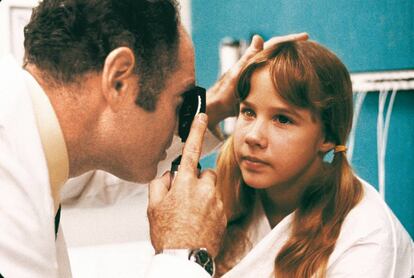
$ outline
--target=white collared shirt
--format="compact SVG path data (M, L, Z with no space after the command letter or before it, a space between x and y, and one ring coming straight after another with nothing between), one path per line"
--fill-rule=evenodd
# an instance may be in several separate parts
M54 227L55 210L51 192L48 165L36 121L31 97L29 91L39 89L31 87L37 83L9 57L1 62L0 69L0 225L1 229L0 238L0 273L6 277L57 277L59 273Z
M71 277L70 266L62 230L60 228L55 242L54 223L56 210L51 190L55 185L59 185L67 179L68 170L67 151L60 127L53 109L46 95L33 77L19 66L10 56L0 62L0 225L1 229L0 238L0 273L5 277ZM165 255L157 255L152 257L151 261L147 268L146 277L158 277L166 275L172 275L178 277L209 277L206 271L195 263ZM70 188L65 192L71 196L72 203L76 203L78 198L92 206L96 205L102 201L95 199L103 196L99 185L86 182L74 189L79 190L76 194ZM114 195L116 199L104 199L104 202L116 202L128 196L132 187L117 187L119 192ZM91 191L83 190L88 186L99 186L92 198L86 198L82 193Z

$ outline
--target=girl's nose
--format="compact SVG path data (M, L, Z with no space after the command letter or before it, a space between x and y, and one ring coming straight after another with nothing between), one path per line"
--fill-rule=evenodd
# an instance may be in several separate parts
M268 143L267 137L266 134L266 128L264 124L258 121L257 121L252 125L251 125L245 136L245 142L251 147L266 148Z

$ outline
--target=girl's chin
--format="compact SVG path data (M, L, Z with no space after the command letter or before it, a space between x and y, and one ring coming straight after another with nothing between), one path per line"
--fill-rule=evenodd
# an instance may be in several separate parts
M267 188L271 186L271 183L267 182L263 177L258 177L257 175L247 174L243 174L242 172L243 181L250 187L257 189L262 189Z

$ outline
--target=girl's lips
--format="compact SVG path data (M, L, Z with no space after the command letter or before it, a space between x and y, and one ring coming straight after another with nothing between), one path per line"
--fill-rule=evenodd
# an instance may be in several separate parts
M268 163L262 160L255 157L247 156L243 156L242 159L242 165L246 167L249 170L258 170L269 165Z
M250 162L257 163L268 164L267 162L256 157L252 156L242 156L242 160L245 160Z

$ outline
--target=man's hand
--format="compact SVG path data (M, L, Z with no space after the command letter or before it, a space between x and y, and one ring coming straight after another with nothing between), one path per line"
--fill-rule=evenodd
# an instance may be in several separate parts
M148 214L150 225L151 242L156 252L167 249L207 248L208 252L213 256L217 255L226 225L226 218L223 209L223 204L218 195L218 191L215 186L216 182L216 174L211 170L204 171L198 178L197 166L200 156L203 139L207 126L207 116L199 113L193 122L192 127L184 148L180 166L174 182L170 185L170 172L165 173L161 178L153 180L149 186L149 199Z
M256 35L253 37L250 45L238 62L221 77L207 92L207 113L209 117L209 122L208 126L210 130L213 130L219 122L230 116L236 116L238 104L235 92L237 78L243 68L254 55L266 48L279 43L287 41L292 41L307 40L309 36L305 33L301 33L297 34L294 34L272 38L265 43L260 36Z

